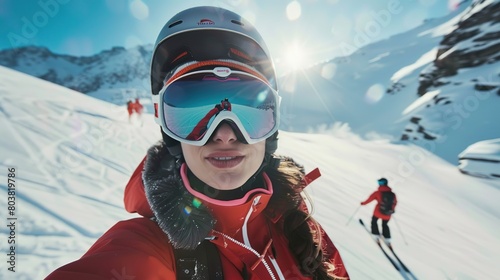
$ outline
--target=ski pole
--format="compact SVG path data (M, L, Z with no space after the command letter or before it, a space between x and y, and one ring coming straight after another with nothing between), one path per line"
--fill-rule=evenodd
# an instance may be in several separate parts
M359 205L352 215L351 216L347 222L346 225L347 226L350 222L354 216L359 210L362 205Z
M402 236L404 241L407 246L408 244L408 242L407 242L403 233L397 222L396 218L394 217L393 216L394 222L395 220L396 226L397 226L399 231L400 231L401 235Z

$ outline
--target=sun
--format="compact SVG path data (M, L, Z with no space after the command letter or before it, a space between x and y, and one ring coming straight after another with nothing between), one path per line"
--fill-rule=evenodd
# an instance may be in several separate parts
M301 69L305 67L307 62L306 59L306 53L304 48L297 44L291 44L286 50L284 54L284 61L287 67L287 68L295 70Z

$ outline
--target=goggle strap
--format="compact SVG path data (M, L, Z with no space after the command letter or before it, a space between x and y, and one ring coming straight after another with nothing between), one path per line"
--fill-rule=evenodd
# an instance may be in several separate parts
M223 60L209 60L207 61L203 61L189 64L177 72L164 83L164 86L169 85L173 81L179 77L185 74L195 70L195 69L210 66L218 66L229 67L233 69L242 71L253 75L268 83L270 82L260 73L254 69L244 64L233 61Z
M277 140L278 132L276 131L275 133L266 139L266 150L267 152L272 154L273 153L277 150L278 146L278 142Z

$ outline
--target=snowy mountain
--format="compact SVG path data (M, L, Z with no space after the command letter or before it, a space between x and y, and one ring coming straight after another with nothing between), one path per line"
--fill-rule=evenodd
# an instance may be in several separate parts
M116 104L125 104L127 100L139 97L149 97L149 69L152 46L148 45L129 49L118 47L87 57L78 57L67 55L55 54L43 47L36 47L32 46L0 51L0 65L5 66L66 87Z
M361 48L351 55L324 62L304 71L297 71L284 77L281 82L283 99L284 123L283 129L294 131L318 131L336 122L346 123L351 130L367 138L387 136L397 142L410 142L425 148L453 164L457 163L459 153L477 141L500 138L500 91L500 20L500 1L473 1L470 6L466 6L443 18L428 20L418 27L409 31Z
M56 268L81 256L102 233L119 220L137 217L123 210L123 191L129 177L149 146L161 137L151 115L146 115L143 126L128 123L126 109L0 66L0 150L2 167L0 189L6 195L9 188L15 190L15 211L8 217L6 211L0 211L1 219L16 218L14 229L4 226L0 228L0 251L3 257L0 267L0 279L41 279ZM309 171L319 166L322 176L307 187L314 204L313 216L321 222L339 249L352 279L401 279L402 277L384 257L373 241L357 222L358 217L368 222L373 210L373 204L358 209L359 203L376 189L376 180L382 176L387 177L398 197L398 205L394 219L390 222L395 250L418 279L496 279L500 273L500 210L497 205L500 198L500 182L462 175L453 165L414 145L393 144L386 140L364 140L352 133L344 126L338 126L321 134L306 134L281 131L278 153L292 156ZM5 195L0 201L0 209L8 209L8 200ZM7 241L11 236L16 242L13 251ZM14 263L9 263L9 252L15 252ZM15 178L14 186L7 185L8 178ZM14 264L16 272L8 271Z
M405 118L406 126L401 139L424 145L436 145L440 155L448 160L457 159L457 154L470 145L478 141L500 138L500 113L498 109L500 105L500 1L477 1L468 9L460 14L454 30L446 34L440 43L435 59L420 74L418 93L421 98L406 111Z
M280 77L280 93L283 97L281 129L294 132L320 132L335 126L347 126L354 132L368 139L384 137L396 142L413 143L425 148L453 164L458 164L458 155L471 145L480 141L500 138L500 109L500 42L500 0L477 0L466 2L448 16L436 19L430 19L413 29L361 48L350 55L319 63L309 68L288 73ZM149 88L148 71L151 45L131 49L115 48L90 57L75 57L54 54L43 48L29 47L12 50L0 51L0 64L119 105L131 98L148 96Z

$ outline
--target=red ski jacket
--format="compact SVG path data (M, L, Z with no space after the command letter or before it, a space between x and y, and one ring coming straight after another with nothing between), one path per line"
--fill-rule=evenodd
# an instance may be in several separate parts
M137 98L133 104L133 109L136 113L140 115L141 113L142 115L143 110L143 106Z
M127 103L127 110L129 115L132 115L134 111L134 103L130 101L128 102Z
M87 279L106 280L119 278L124 279L176 279L176 265L172 244L185 244L197 234L185 230L190 227L188 219L194 215L203 217L204 213L201 209L205 206L213 217L213 226L207 233L215 238L211 241L217 246L221 260L224 278L233 280L244 279L312 279L301 274L299 265L289 250L287 240L283 233L283 224L282 213L274 209L273 191L280 185L273 186L269 176L263 173L265 187L251 190L241 199L226 201L214 200L191 188L186 176L186 166L182 165L179 172L174 172L175 163L153 153L161 154L164 147L153 147L147 156L134 172L125 190L125 206L127 211L137 213L144 217L119 222L106 232L80 259L61 267L48 276L47 280L64 279L80 280ZM350 279L338 251L323 229L319 227L322 239L322 248L335 268L334 274L342 279ZM197 202L190 206L180 207L180 204L169 205L178 190L181 198L192 196L189 201ZM193 229L199 230L202 226L198 223ZM185 216L175 221L176 214ZM181 221L184 230L179 230L178 225ZM170 174L156 173L166 171L175 173ZM162 211L166 211L171 215L161 215ZM169 189L165 191L162 185L167 185ZM157 202L155 195L161 196ZM241 274L246 270L246 278Z
M391 215L385 215L380 212L379 207L379 203L381 202L382 192L388 191L392 191L391 187L386 186L382 185L384 186L379 186L378 190L371 194L366 200L361 203L361 205L365 205L375 200L377 201L377 205L375 206L373 216L374 216L380 219L388 221L391 217ZM396 210L395 209L397 202L397 198L395 194L394 201L392 206L392 210Z

